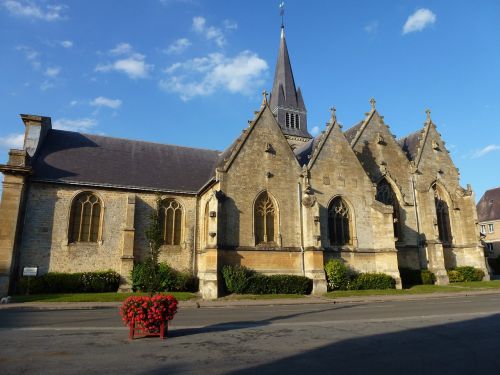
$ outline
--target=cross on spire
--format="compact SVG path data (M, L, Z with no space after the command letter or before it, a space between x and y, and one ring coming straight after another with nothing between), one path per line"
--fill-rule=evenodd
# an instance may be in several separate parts
M330 108L331 114L331 123L333 124L336 120L336 110L335 106L333 106Z
M372 97L369 102L371 106L371 109L374 110L375 110L375 108L376 100Z
M426 118L429 123L431 120L431 115L430 117L431 112L430 109L427 108L425 111L426 115Z

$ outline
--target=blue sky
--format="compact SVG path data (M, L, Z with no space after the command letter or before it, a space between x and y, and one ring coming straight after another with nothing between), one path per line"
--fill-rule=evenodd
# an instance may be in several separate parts
M51 116L55 127L89 133L222 150L239 134L260 104L262 90L270 91L279 44L280 22L278 1L205 1L189 0L51 1L0 0L0 163L7 161L7 149L19 146L23 126L18 114L23 113ZM323 129L332 105L336 105L338 118L345 130L359 121L369 109L369 98L376 97L378 109L397 138L422 128L428 106L461 174L462 185L472 184L478 200L486 189L500 185L500 119L498 112L500 105L500 28L498 24L500 1L488 1L310 1L288 0L286 4L285 23L287 40L296 82L301 87L308 111L309 129L316 132Z

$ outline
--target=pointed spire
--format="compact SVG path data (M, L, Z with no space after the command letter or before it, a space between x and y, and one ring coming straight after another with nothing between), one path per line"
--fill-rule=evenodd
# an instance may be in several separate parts
M274 81L270 101L271 109L280 106L291 108L298 108L297 97L297 91L292 70L284 30L282 26L281 31L280 47L277 61L275 71ZM282 87L283 95L283 101L279 100L280 86ZM299 109L303 110L306 108L301 108Z
M273 85L269 99L269 106L271 110L275 115L278 123L282 129L285 135L305 138L306 140L313 137L307 132L307 116L306 109L300 88L296 87L293 74L285 36L284 26L281 27L280 47L276 64Z

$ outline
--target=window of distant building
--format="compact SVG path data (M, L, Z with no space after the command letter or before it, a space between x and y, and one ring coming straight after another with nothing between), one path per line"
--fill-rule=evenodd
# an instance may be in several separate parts
M480 227L480 231L482 234L486 234L486 226L485 224L481 224Z
M494 224L490 223L489 225L488 223L488 229L489 233L494 233Z

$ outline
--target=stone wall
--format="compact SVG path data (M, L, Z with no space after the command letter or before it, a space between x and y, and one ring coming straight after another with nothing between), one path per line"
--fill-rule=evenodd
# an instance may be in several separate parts
M26 213L20 249L20 266L39 266L40 273L53 272L75 272L105 270L109 269L121 271L124 240L123 232L127 229L127 206L129 195L135 196L135 206L133 254L135 262L144 260L149 253L145 232L157 196L153 193L136 193L107 189L95 189L47 183L31 183L28 191ZM73 198L82 191L90 191L98 195L102 200L104 207L102 230L102 240L97 243L68 243L68 232L70 209ZM163 246L160 256L160 261L165 261L179 270L191 270L193 248L196 198L188 196L161 195L165 198L170 197L179 201L184 208L182 241L180 246Z

